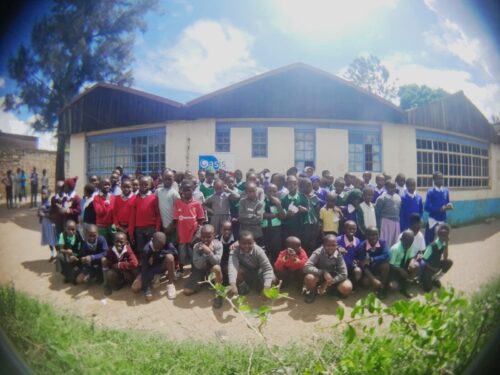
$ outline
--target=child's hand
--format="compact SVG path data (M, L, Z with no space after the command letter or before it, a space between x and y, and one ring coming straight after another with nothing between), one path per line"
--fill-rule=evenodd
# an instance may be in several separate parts
M236 241L236 242L232 244L229 248L230 251L234 251L236 248L237 247L239 246L239 241Z
M90 264L91 262L91 258L90 256L86 256L82 258L82 262L86 264Z
M347 253L347 250L343 247L339 247L338 249L339 251L342 255Z
M65 249L64 251L68 256L72 256L73 255L73 251L70 249Z
M228 292L229 295L238 295L238 290L236 285L235 284L231 284L229 289Z
M151 267L153 264L153 257L149 257L148 262L148 263Z
M271 201L275 206L279 207L281 206L281 202L279 198L275 196L271 196L269 197Z
M307 213L307 208L303 206L298 206L298 212L301 213Z
M78 258L76 256L72 255L70 257L69 255L69 260L72 264L73 263L78 261Z
M334 280L330 273L325 271L324 274L324 278L327 285L329 286L333 285L333 282Z
M449 210L453 210L454 208L452 203L448 203L446 206L446 209Z

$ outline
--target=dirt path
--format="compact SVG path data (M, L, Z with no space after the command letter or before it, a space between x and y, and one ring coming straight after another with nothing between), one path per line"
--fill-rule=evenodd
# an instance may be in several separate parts
M172 301L167 299L164 285L154 291L155 300L149 304L145 303L142 295L134 295L128 288L119 291L105 299L101 287L96 285L86 287L63 284L61 276L54 273L54 265L48 262L49 253L48 248L41 248L36 212L27 208L7 210L3 204L0 209L0 286L13 281L17 289L24 291L63 310L74 312L103 325L126 329L130 328L164 333L173 339L224 340L244 342L248 340L255 340L255 336L245 325L241 318L226 305L215 312L211 307L212 292L205 290L191 298L180 294ZM451 285L467 293L473 292L482 284L500 274L500 220L488 224L469 226L452 231L451 238L450 257L454 262L454 266L442 280L444 285ZM320 335L332 324L336 323L335 312L337 305L343 305L348 314L363 292L341 301L334 297L319 297L312 306L304 304L300 295L296 293L289 294L296 299L284 301L274 306L270 322L263 332L276 344L308 340L316 335ZM251 294L248 301L256 307L260 304L258 297ZM394 292L385 302L390 303L400 296ZM178 292L182 287L183 281L177 281Z

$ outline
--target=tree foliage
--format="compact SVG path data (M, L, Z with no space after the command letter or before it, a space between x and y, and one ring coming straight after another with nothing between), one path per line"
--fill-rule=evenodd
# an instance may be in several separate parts
M36 131L53 131L57 126L57 114L83 87L94 82L105 81L121 85L130 85L133 80L131 66L133 60L132 49L136 30L144 32L147 27L143 17L146 12L156 6L158 0L54 0L54 4L49 15L44 16L33 26L30 46L21 45L16 54L9 59L8 64L9 76L17 83L17 91L6 96L3 110L15 110L24 106L37 115L32 125Z
M372 93L388 100L396 99L397 93L397 88L394 82L390 78L390 74L387 68L383 65L381 63L378 57L370 54L368 57L359 56L352 61L348 67L344 75L344 78L354 83L360 87L369 91Z
M400 99L400 108L405 109L415 108L423 105L435 100L449 95L449 93L440 88L436 89L433 89L425 85L420 86L416 84L411 84L407 85L404 85L399 88L398 95Z

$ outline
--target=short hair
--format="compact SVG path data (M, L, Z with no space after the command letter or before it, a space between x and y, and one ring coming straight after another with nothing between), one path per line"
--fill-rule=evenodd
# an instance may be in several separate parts
M213 225L209 224L206 224L201 227L201 233L206 232L204 233L209 232L215 234L215 227Z
M65 223L65 228L67 228L69 224L75 225L76 228L76 223L75 221L70 219L71 220L67 220Z
M253 240L254 240L254 236L253 233L247 230L244 230L240 232L240 239L243 238L249 238Z
M93 230L97 232L98 230L98 229L97 225L93 224L87 224L86 227L86 232L91 231L89 230Z
M443 173L439 171L435 171L433 174L432 178L434 179L439 176L443 177Z
M411 226L417 223L421 223L421 216L417 213L411 213L409 217L409 225Z
M339 177L335 179L334 185L340 183L340 184L344 184L345 186L345 179L341 177Z
M193 180L191 179L183 179L181 183L181 189L185 188L187 187L192 189L193 187Z
M438 224L438 226L436 228L436 233L440 232L439 231L444 229L445 230L448 232L452 231L451 230L451 227L446 223L440 223L442 224Z

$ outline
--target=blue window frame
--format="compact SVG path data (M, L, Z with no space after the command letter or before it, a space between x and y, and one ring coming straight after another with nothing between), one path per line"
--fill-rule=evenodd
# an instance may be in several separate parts
M380 134L379 132L362 131L349 131L349 171L354 172L374 171L377 172L381 171L381 157Z
M303 170L307 166L315 166L315 150L316 152L315 135L316 129L314 128L312 129L295 129L295 165L299 170Z
M263 127L261 128L252 128L252 157L268 157L268 129Z
M218 152L230 152L230 129L231 128L227 127L216 126L215 143L215 151Z
M109 176L117 165L122 165L125 173L131 175L138 169L144 174L150 174L156 171L160 173L165 167L165 128L155 128L151 129L144 129L128 132L120 132L102 135L93 136L87 137L87 176L96 175L101 176Z

